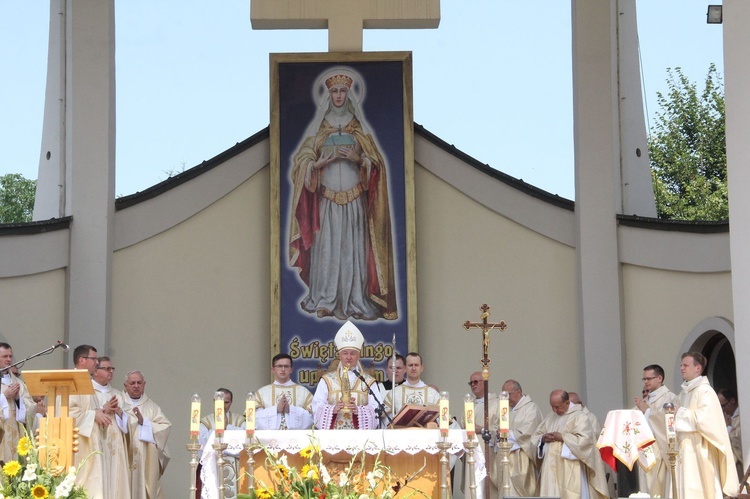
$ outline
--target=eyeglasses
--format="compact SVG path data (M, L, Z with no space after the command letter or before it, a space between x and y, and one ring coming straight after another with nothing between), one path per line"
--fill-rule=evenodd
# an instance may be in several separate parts
M95 369L101 370L105 370L109 372L115 372L115 367L98 367Z
M482 381L478 380L472 380L467 383L470 386L472 386L480 383Z
M643 376L642 381L650 381L655 379L658 377L644 377Z
M82 358L92 360L98 360L98 357L94 356L95 357L86 356L84 356L80 358Z
M723 403L720 403L720 406L723 408L730 403L728 400Z
M292 367L292 365L275 365L274 368L291 369Z

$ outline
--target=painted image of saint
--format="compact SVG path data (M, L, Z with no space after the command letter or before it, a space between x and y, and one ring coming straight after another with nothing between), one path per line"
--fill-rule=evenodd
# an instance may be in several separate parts
M301 302L301 309L322 318L373 320L380 319L394 320L398 318L394 277L393 246L386 162L360 108L365 92L365 83L353 68L339 66L323 72L317 79L313 89L317 110L292 158L291 176L293 191L289 238L289 260L308 290Z

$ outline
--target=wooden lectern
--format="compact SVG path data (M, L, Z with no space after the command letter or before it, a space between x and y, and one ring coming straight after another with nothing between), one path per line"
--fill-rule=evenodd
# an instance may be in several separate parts
M42 466L49 464L50 469L57 470L61 473L67 472L74 463L73 455L78 449L78 428L74 428L74 419L68 414L69 402L69 395L74 394L79 395L94 394L90 373L86 370L74 369L76 370L55 370L23 371L23 378L31 396L47 395L47 415L41 419L36 439L39 459ZM60 399L60 414L56 416L55 411L58 395Z

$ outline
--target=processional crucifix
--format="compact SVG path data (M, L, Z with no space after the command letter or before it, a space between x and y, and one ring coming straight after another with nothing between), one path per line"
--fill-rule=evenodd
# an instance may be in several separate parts
M483 355L481 360L482 366L482 373L484 392L484 422L482 436L485 443L484 449L486 474L485 479L485 498L489 498L490 489L489 450L489 445L491 438L491 434L489 430L489 401L488 403L490 373L489 366L490 361L489 354L490 337L489 332L494 329L498 329L503 332L507 327L506 321L494 322L487 322L490 315L490 308L487 304L483 304L480 308L481 312L481 322L475 322L467 321L462 325L466 330L479 328L482 332L482 341Z

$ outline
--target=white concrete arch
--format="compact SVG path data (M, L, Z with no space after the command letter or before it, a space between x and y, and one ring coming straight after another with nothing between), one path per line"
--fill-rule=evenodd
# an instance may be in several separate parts
M732 350L736 352L734 326L733 322L726 318L722 317L709 317L697 323L685 338L677 355L674 366L673 379L681 381L682 377L680 370L681 358L681 354L688 351L701 351L706 345L711 340L718 334L723 335L732 347ZM708 360L709 370L714 364L714 357L720 348L714 348L713 353Z

